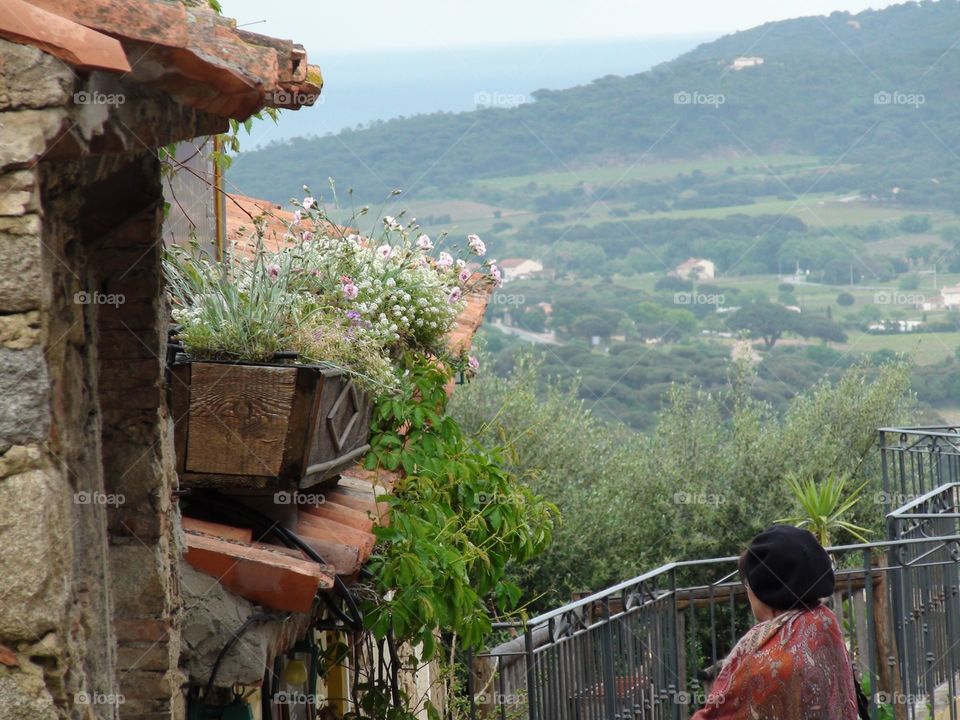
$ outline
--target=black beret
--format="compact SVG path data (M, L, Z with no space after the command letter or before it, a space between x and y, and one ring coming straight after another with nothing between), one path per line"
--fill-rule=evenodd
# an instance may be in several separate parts
M753 539L743 556L741 564L742 579L760 600L774 609L784 610L813 605L820 599L832 595L835 584L834 574L830 557L812 533L804 529L786 525L773 525Z

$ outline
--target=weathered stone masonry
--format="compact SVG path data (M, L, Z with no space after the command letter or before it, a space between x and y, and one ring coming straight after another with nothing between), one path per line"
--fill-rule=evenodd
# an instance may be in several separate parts
M177 141L226 131L228 118L243 119L276 97L319 92L318 70L309 70L301 47L238 30L206 8L161 1L9 0L0 24L0 51L0 720L182 719L185 675L181 669L179 559L181 555L172 433L163 375L167 326L161 274L163 198L157 148Z

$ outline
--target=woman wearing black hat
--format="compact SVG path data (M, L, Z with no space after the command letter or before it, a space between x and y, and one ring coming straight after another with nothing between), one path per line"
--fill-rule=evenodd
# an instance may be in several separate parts
M725 661L703 709L694 714L692 720L856 720L859 715L850 659L837 618L820 600L833 594L834 574L829 556L809 531L791 526L775 525L755 537L740 559L739 569L757 624L740 640Z

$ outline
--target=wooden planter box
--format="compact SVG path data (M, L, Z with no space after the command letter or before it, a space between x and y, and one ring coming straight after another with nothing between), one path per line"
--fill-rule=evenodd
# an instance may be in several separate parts
M275 490L306 488L327 480L358 460L368 449L372 404L365 394L358 390L351 379L339 371L321 366L240 364L200 361L175 362L170 373L171 405L175 423L175 445L180 486Z

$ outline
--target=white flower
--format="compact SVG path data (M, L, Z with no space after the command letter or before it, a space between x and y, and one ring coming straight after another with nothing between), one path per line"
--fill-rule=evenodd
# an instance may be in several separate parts
M416 242L417 245L421 250L426 251L432 250L434 246L432 241L427 234L421 234L418 238Z
M302 218L302 214L300 210L299 209L294 212L293 217L293 224L296 225L300 223Z
M302 207L308 210L315 205L315 200L312 196L308 196L303 199L302 203Z
M386 283L387 287L395 287L396 283L395 278L391 277L387 279Z
M496 264L490 263L490 272L496 282L498 286L502 284L502 272Z
M479 236L474 234L468 236L468 245L470 250L474 255L481 256L486 253L486 246Z
M456 287L450 291L447 299L450 304L456 303L460 300L461 296L461 292L460 288Z
M386 244L377 248L377 255L382 259L388 259L393 255L393 249L390 245Z
M465 268L466 264L467 263L463 260L458 258L455 262L455 265L457 269L461 269Z
M437 267L443 269L449 269L453 264L453 259L450 254L445 252L441 252L437 261Z

